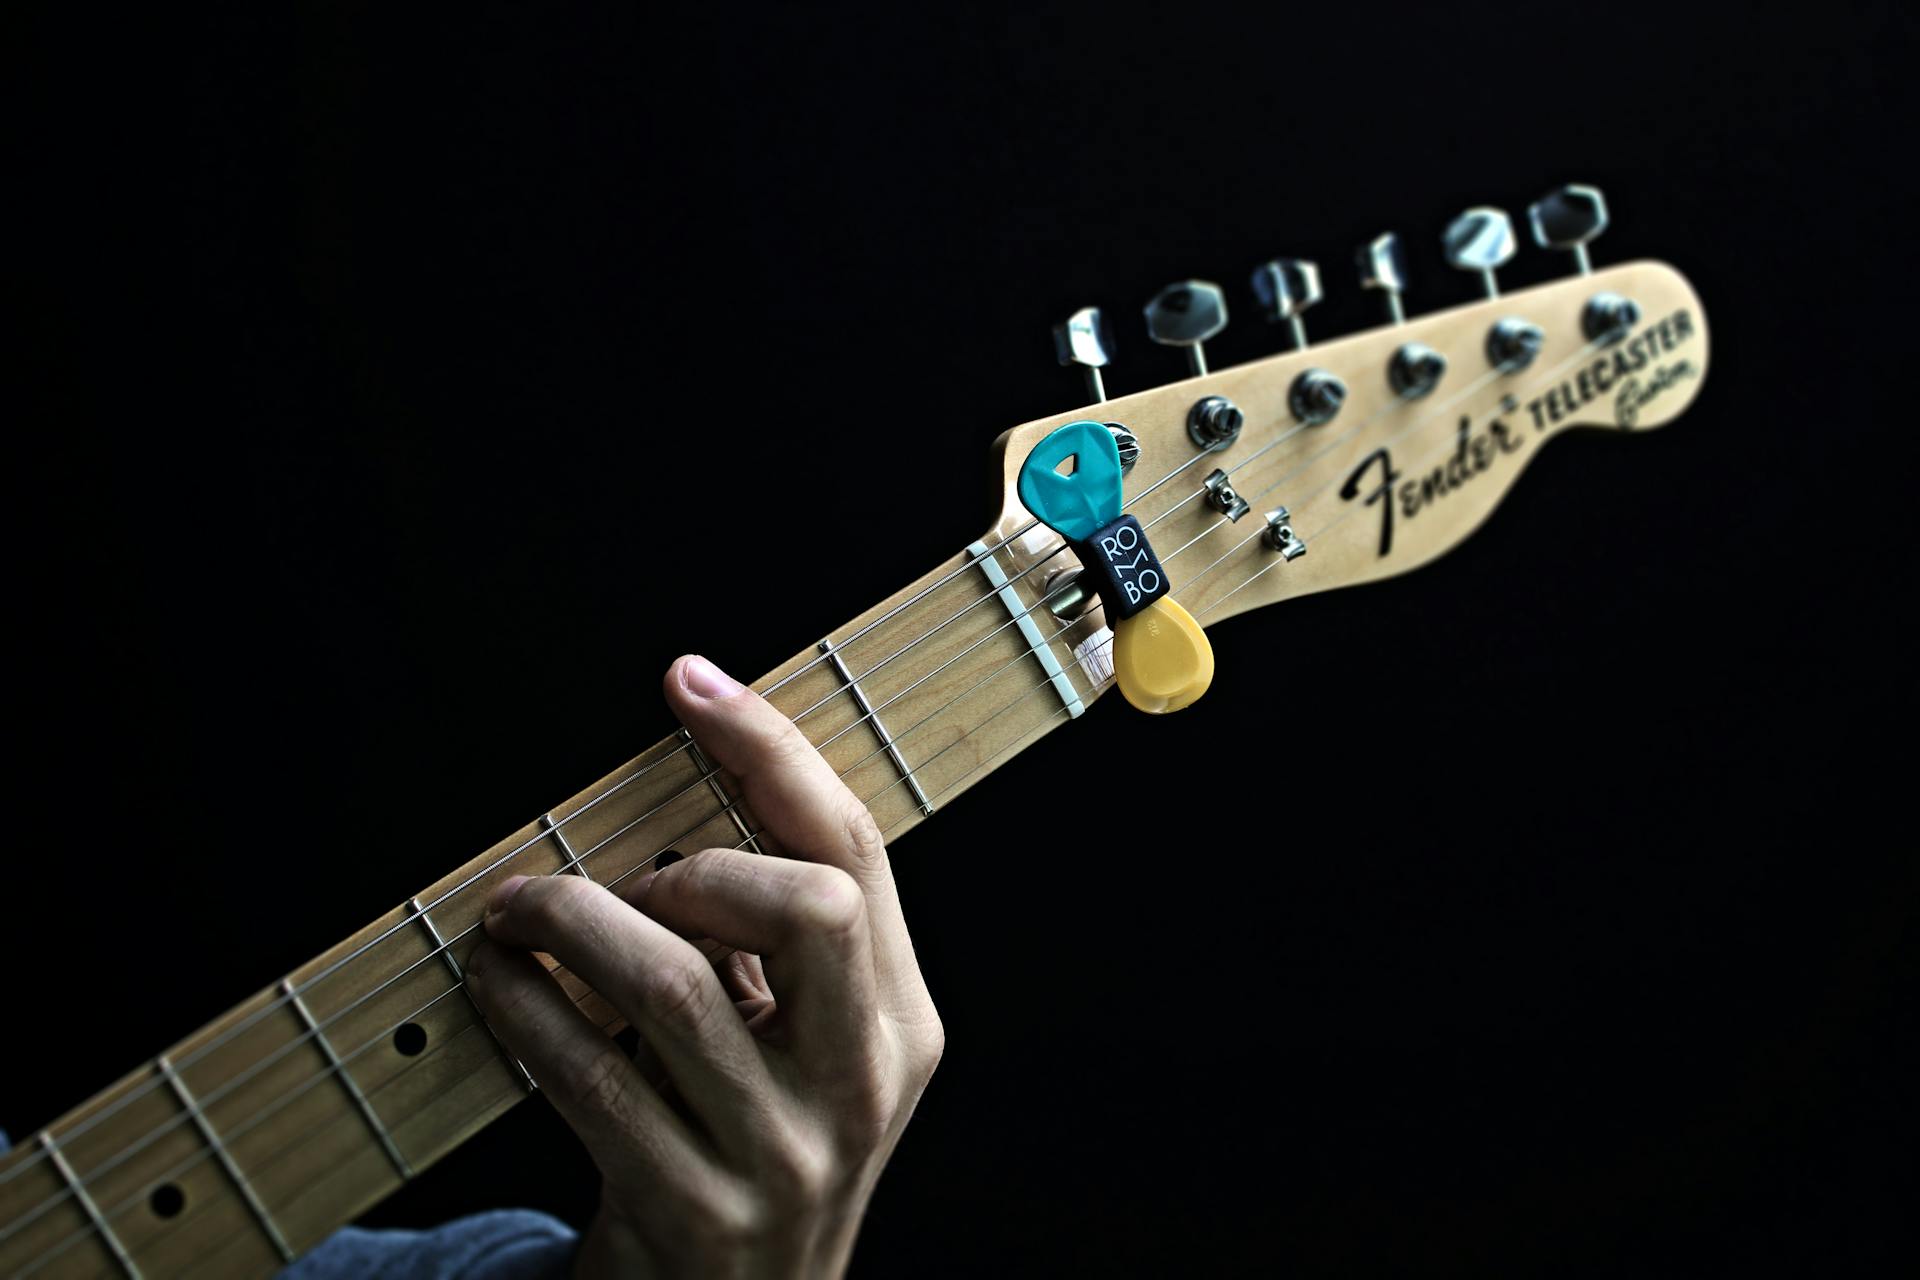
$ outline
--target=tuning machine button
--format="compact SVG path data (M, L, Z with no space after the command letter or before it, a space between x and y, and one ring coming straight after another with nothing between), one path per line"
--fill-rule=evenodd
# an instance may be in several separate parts
M1400 295L1405 291L1406 274L1405 257L1399 236L1392 232L1385 232L1358 249L1356 255L1362 289L1380 291L1385 299L1390 322L1396 325L1406 322Z
M1219 333L1226 325L1228 317L1224 293L1216 283L1200 280L1190 280L1167 286L1145 305L1144 310L1149 337L1155 342L1185 348L1192 375L1201 377L1208 371L1202 344Z
M1603 232L1609 223L1604 197L1598 188L1570 183L1551 192L1529 207L1529 219L1535 240L1542 248L1567 251L1573 254L1579 273L1584 275L1592 272L1586 244Z
M1543 248L1571 252L1580 275L1592 274L1587 244L1607 229L1609 218L1604 197L1597 187L1570 183L1547 194L1529 207L1529 219L1535 241ZM1642 313L1636 301L1615 293L1601 292L1592 297L1582 312L1582 328L1589 340L1604 345L1619 341L1638 324Z
M1447 226L1442 238L1444 253L1449 263L1457 268L1479 273L1488 298L1499 297L1494 272L1514 257L1516 247L1511 220L1505 211L1494 207L1482 206L1466 210Z
M1394 232L1385 232L1358 248L1356 256L1360 282L1364 289L1380 291L1386 300L1389 319L1395 325L1405 324L1405 316L1401 299L1406 279L1405 257L1400 238ZM1408 341L1398 347L1389 361L1387 373L1390 386L1403 399L1415 399L1428 395L1438 384L1447 369L1446 357L1432 347L1416 341Z
M1115 349L1111 329L1099 307L1087 307L1079 310L1052 328L1057 358L1062 366L1079 366L1083 372L1091 401L1097 403L1106 399L1101 371L1111 360Z
M1274 259L1256 268L1252 274L1252 288L1270 323L1286 322L1289 326L1293 348L1298 351L1308 345L1302 314L1323 298L1317 263L1295 259Z

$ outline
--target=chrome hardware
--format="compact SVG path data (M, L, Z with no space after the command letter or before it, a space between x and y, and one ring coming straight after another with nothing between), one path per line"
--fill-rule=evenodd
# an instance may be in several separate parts
M1267 527L1262 536L1263 542L1271 549L1278 551L1286 561L1293 561L1306 553L1306 543L1296 535L1290 524L1290 513L1287 508L1281 507L1267 513L1266 518Z
M1157 343L1185 348L1191 372L1196 377L1208 372L1202 344L1219 333L1226 325L1228 317L1224 294L1217 284L1201 280L1189 280L1166 287L1145 305L1144 309L1149 337Z
M1602 292L1591 298L1581 314L1583 331L1590 340L1609 346L1622 339L1639 323L1642 313L1638 304L1631 299L1611 292Z
M1063 622L1071 622L1085 615L1098 600L1098 596L1082 580L1082 568L1068 567L1055 570L1044 580L1041 597L1055 618Z
M1488 298L1498 297L1498 286L1493 273L1512 258L1516 248L1511 220L1506 212L1498 208L1482 206L1466 210L1448 226L1442 237L1443 250L1449 263L1459 269L1479 272Z
M1226 515L1230 523L1235 523L1250 510L1249 503L1238 495L1231 483L1228 473L1222 469L1216 469L1205 479L1206 501L1213 509Z
M1538 355L1544 343L1544 332L1539 326L1515 317L1508 317L1500 320L1490 329L1486 347L1489 361L1503 373L1511 373L1526 368Z
M880 750L887 756L906 785L923 817L934 813L933 803L879 716L871 701L845 662L837 645L830 639L823 639L818 647L841 683L841 690L850 696L862 719L867 722L878 742Z
M1137 436L1129 429L1120 423L1108 422L1103 425L1113 437L1119 455L1122 473L1129 473L1141 455L1141 448Z
M1270 323L1288 322L1294 350L1305 348L1307 341L1302 316L1303 312L1321 300L1323 296L1317 265L1311 261L1291 259L1276 259L1258 266L1252 274L1252 288Z
M1400 295L1405 291L1406 270L1404 251L1396 233L1386 232L1359 248L1356 254L1361 286L1365 289L1382 291L1392 324L1401 324L1406 321Z
M1536 242L1543 248L1569 251L1573 254L1580 274L1591 274L1591 266L1586 244L1605 230L1609 221L1604 198L1598 188L1584 185L1565 185L1546 195L1529 207L1529 219Z
M1336 375L1324 369L1312 368L1301 373L1293 382L1289 391L1289 406L1295 417L1307 425L1320 425L1332 420L1337 414L1347 394L1346 383Z
M1076 365L1082 369L1092 403L1106 400L1101 369L1110 363L1115 348L1110 327L1099 307L1089 307L1081 309L1052 328L1057 358L1061 366Z
M1187 424L1190 437L1198 448L1209 451L1225 448L1236 440L1244 424L1244 414L1223 396L1207 396L1196 402L1190 409Z
M1443 377L1447 367L1447 360L1440 352L1420 342L1407 342L1398 347L1389 362L1388 379L1395 393L1406 399L1417 399L1430 393Z

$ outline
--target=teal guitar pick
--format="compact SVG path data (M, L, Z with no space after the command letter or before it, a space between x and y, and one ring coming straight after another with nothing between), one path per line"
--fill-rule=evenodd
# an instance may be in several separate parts
M1085 420L1065 424L1051 432L1036 445L1021 468L1017 489L1023 503L1038 519L1072 542L1082 542L1119 517L1123 503L1120 457L1112 435L1101 422ZM1075 459L1072 474L1060 474L1059 465L1070 457Z

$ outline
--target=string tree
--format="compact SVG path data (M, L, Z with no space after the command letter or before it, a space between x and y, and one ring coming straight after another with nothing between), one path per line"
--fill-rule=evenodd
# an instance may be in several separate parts
M1155 295L1143 308L1149 337L1157 343L1184 348L1192 376L1204 376L1208 371L1203 344L1218 334L1227 325L1228 315L1224 291L1214 282L1196 279L1171 284Z
M1266 527L1262 535L1262 541L1269 549L1279 552L1283 560L1290 562L1305 554L1307 544L1292 530L1290 510L1283 506L1266 513Z
M1385 300L1389 322L1396 326L1406 323L1401 297L1407 276L1404 250L1399 236L1389 230L1357 248L1356 259L1362 289L1380 292ZM1400 345L1389 360L1387 373L1390 386L1402 399L1417 399L1430 393L1439 383L1447 368L1446 357L1425 342L1409 341Z
M1099 307L1083 307L1052 327L1057 360L1063 366L1076 366L1082 370L1091 404L1106 401L1102 371L1112 360L1115 348L1111 327Z
M1204 480L1205 500L1208 506L1227 517L1228 523L1235 523L1250 510L1250 504L1233 487L1228 471L1217 468Z
M1597 187L1570 183L1548 193L1529 207L1529 221L1535 240L1542 248L1572 253L1579 275L1590 275L1592 270L1587 245L1607 228L1609 220L1605 198ZM1602 291L1592 296L1582 313L1582 328L1589 340L1611 345L1626 335L1641 319L1641 309L1635 301L1617 293Z

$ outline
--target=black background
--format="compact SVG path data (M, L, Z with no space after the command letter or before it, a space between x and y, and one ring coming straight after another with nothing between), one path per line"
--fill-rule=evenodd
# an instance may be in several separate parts
M1558 181L1597 182L1615 210L1596 260L1669 259L1696 281L1713 331L1714 367L1693 410L1660 433L1577 436L1546 450L1480 533L1417 575L1262 611L1216 628L1217 683L1193 711L1150 721L1108 698L899 844L895 863L950 1050L872 1205L855 1269L1281 1267L1312 1274L1861 1272L1911 1254L1915 883L1905 794L1913 682L1899 613L1909 598L1911 141L1900 131L1914 26L1890 6L1686 21L1660 7L1277 11L1260 24L1194 12L913 16L389 6L15 17L14 353L8 436L11 784L3 1125L21 1135L667 732L658 674L691 648L750 678L953 553L992 516L988 443L1005 427L1079 403L1079 379L1052 364L1046 326L1087 302L1121 318L1117 392L1178 377L1179 357L1144 340L1136 305L1164 282L1194 274L1228 282L1238 318L1211 351L1218 366L1280 349L1244 291L1248 267L1280 252L1319 258L1331 287L1309 328L1330 336L1377 322L1346 269L1354 243L1390 226L1410 239L1416 312L1470 300L1475 284L1438 261L1437 231L1466 204L1523 205ZM524 1106L369 1217L404 1225L504 1203L590 1214L594 1173L548 1106ZM1530 248L1503 278L1518 287L1566 270Z

